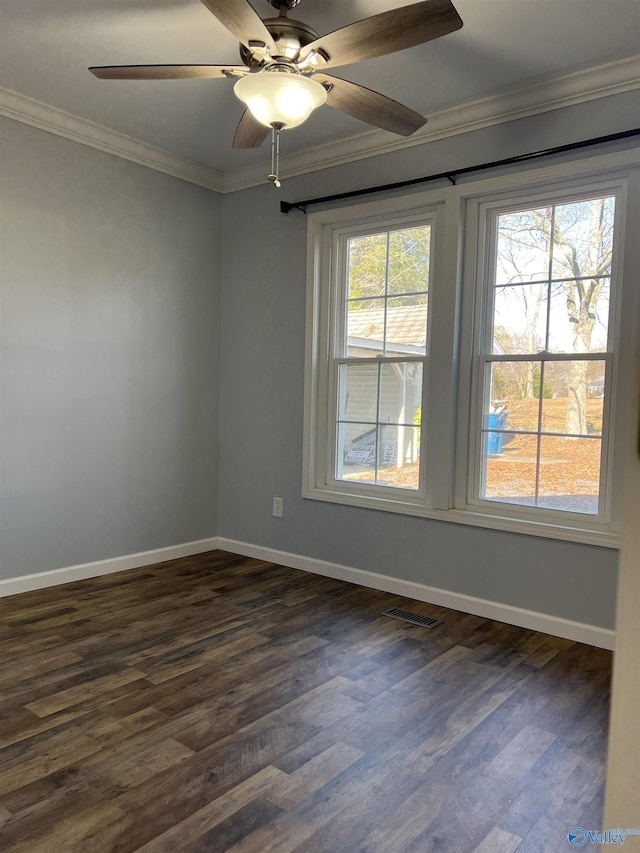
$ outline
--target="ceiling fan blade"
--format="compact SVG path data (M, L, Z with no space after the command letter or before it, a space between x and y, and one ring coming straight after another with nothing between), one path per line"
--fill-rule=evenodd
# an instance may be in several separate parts
M99 79L120 79L125 80L142 79L146 80L153 79L182 79L205 78L224 78L230 76L243 76L247 71L246 66L200 65L135 65L131 66L114 66L90 67L89 71Z
M232 146L235 149L248 149L260 147L270 133L270 129L257 121L248 109L243 114L237 127Z
M317 73L313 78L327 87L331 86L328 92L327 104L351 116L369 124L400 135L407 136L415 132L426 123L427 119L419 113L386 96L357 84L332 76Z
M335 67L365 60L408 48L448 34L460 28L463 23L450 0L424 0L418 3L381 13L349 25L319 38L305 47L299 59L302 63L312 51L320 51L328 56L328 61L321 68Z
M247 0L200 0L209 10L231 33L237 40L250 49L252 42L262 43L276 52L275 42L261 19Z

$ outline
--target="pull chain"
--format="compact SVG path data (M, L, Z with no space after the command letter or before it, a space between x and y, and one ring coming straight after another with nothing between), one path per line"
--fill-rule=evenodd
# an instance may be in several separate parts
M268 175L268 180L272 182L276 188L280 188L281 184L278 176L279 170L280 136L283 126L281 123L272 123L272 129L271 152L271 174Z

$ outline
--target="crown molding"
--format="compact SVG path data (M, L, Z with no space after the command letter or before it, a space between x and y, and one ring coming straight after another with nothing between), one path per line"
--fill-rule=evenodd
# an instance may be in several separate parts
M500 93L433 113L424 127L410 137L399 137L377 130L318 146L281 158L283 176L292 177L367 158L401 150L522 118L639 89L640 58L632 57L534 84L518 90ZM0 87L0 114L26 124L220 193L229 193L263 184L268 165L266 161L239 169L224 172L182 157L16 92Z
M13 91L0 87L0 114L28 125L164 173L177 178L218 192L222 191L223 177L220 171L156 147L111 129Z
M517 90L504 92L432 113L426 125L410 137L395 137L383 131L370 131L345 139L320 145L298 153L281 156L280 175L285 178L299 175L425 144L460 134L630 91L640 89L640 58L633 57L543 81ZM227 193L263 184L268 165L266 161L245 168L225 172L222 192Z

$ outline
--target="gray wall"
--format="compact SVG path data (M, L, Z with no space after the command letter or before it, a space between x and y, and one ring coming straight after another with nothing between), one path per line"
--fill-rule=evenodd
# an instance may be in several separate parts
M216 535L335 562L604 627L613 625L617 553L609 550L305 500L301 499L306 237L306 222L302 214L279 215L279 200L311 197L458 167L626 129L638 105L631 96L623 95L286 181L279 194L269 185L225 197L5 119L2 125L2 363L2 460L0 506L1 577L11 577L163 547ZM271 499L275 494L285 499L284 519L271 518Z
M637 108L637 97L624 95L486 129L412 149L286 180L279 193L267 185L223 198L223 268L221 378L221 432L219 534L224 537L304 555L608 628L613 626L617 559L616 551L301 499L305 308L306 219L301 213L279 214L279 198L291 201L462 167L627 129ZM284 519L271 517L271 496L284 497ZM286 133L281 144L286 152Z
M220 198L213 192L6 119L2 120L1 236L2 458L0 510L1 576L8 578L187 542L216 535L220 249Z

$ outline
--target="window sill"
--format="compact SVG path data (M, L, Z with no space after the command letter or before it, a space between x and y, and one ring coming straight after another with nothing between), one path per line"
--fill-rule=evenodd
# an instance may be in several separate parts
M352 493L327 487L316 487L303 490L303 498L368 509L426 518L433 520L506 532L592 545L616 550L620 548L620 536L603 527L599 529L595 527L588 528L564 525L547 521L508 517L473 508L440 510L427 506L423 501L398 498L390 499L385 496L372 496Z

